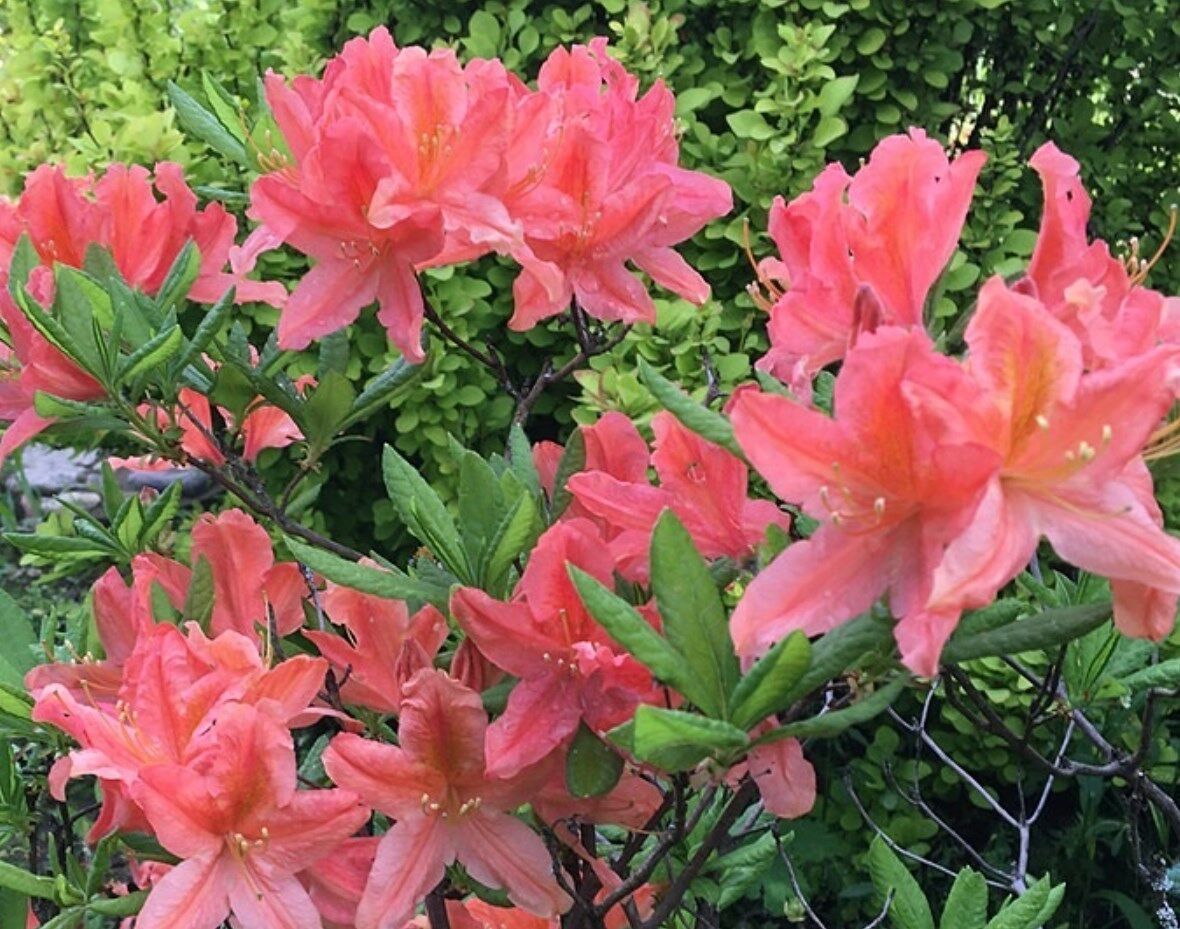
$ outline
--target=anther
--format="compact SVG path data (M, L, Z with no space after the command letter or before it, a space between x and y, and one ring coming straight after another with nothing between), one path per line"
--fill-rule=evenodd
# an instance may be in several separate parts
M1048 430L1050 426L1050 420L1043 414L1038 414L1035 418L1036 425L1043 430Z

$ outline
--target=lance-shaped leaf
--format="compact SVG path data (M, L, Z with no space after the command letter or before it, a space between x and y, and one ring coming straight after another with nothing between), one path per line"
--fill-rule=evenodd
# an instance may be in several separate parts
M584 435L580 428L572 433L565 446L555 473L550 503L550 520L557 520L569 505L573 497L567 486L570 477L586 468L587 455Z
M392 567L378 568L355 563L289 536L285 536L285 543L294 557L316 573L335 583L361 592L388 599L428 602L445 609L449 593L448 587L430 583L420 578L412 577Z
M867 653L891 641L891 625L885 618L866 613L830 631L812 643L810 665L794 686L781 698L787 705L839 676Z
M749 729L768 717L784 710L794 701L793 695L811 660L811 644L802 632L796 631L778 643L751 668L738 684L733 693L730 719L738 728Z
M948 895L939 923L939 929L985 929L987 918L988 888L983 875L968 867L960 871L955 880Z
M586 798L604 795L613 789L619 781L623 770L623 757L583 723L579 724L578 730L570 746L566 761L565 777L568 790L575 797Z
M850 728L868 721L887 709L894 701L909 680L909 675L903 675L864 698L843 709L824 713L809 719L799 720L780 727L760 737L754 744L767 744L787 738L829 738L840 734Z
M1030 617L966 636L953 636L943 650L942 659L946 664L993 656L1017 654L1028 651L1053 648L1069 642L1089 632L1111 617L1112 609L1109 603L1079 605L1049 610Z
M640 378L664 408L670 412L687 428L708 441L724 448L744 461L744 454L735 438L732 425L726 417L694 401L676 385L662 375L641 357L639 361Z
M224 156L243 164L249 164L246 148L229 129L225 127L215 114L203 106L194 98L170 80L167 85L167 93L181 125L189 135L205 143Z
M364 418L384 404L389 403L400 389L411 383L423 374L424 366L410 364L403 359L399 359L388 368L367 384L357 397L344 425L347 426Z
M384 450L382 462L384 481L388 495L402 521L416 538L431 549L436 556L465 584L475 584L458 529L439 496L411 464L387 444Z
M633 744L636 757L669 772L687 771L709 757L725 758L744 749L750 742L743 731L725 722L685 712L642 705L636 711L633 730Z
M688 670L697 680L698 706L708 715L724 719L729 717L729 696L737 685L740 669L730 636L724 607L712 575L682 523L671 510L664 510L657 522L650 545L651 581L667 640L687 660Z
M871 878L881 900L889 899L889 914L893 925L900 929L934 929L933 915L928 902L918 883L882 837L878 834L871 844L868 856L868 865Z

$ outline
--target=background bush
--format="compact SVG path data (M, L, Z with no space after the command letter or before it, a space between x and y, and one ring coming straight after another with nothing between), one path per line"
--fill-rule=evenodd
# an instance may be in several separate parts
M62 160L78 171L114 160L183 162L198 183L236 178L239 194L251 180L244 170L184 136L165 93L168 80L200 97L202 71L213 73L247 109L257 114L257 74L269 67L289 74L314 70L348 38L387 22L400 43L452 44L469 56L500 56L511 69L531 74L551 48L599 34L612 35L616 55L647 81L662 76L677 94L685 164L723 175L734 187L738 209L700 235L685 253L713 284L715 302L702 313L677 300L659 300L660 326L640 328L575 382L547 392L529 425L531 438L560 437L570 424L614 407L641 418L656 406L633 372L637 355L674 370L677 381L703 390L710 368L724 389L749 375L752 361L765 350L764 318L744 291L753 276L744 249L748 221L756 257L766 255L765 214L774 196L799 194L828 160L854 166L882 136L916 125L960 148L983 147L989 155L958 254L933 305L940 326L950 325L980 276L1012 271L1030 255L1039 214L1040 187L1025 161L1050 136L1081 161L1096 202L1092 232L1116 242L1138 236L1154 251L1171 203L1180 200L1180 19L1171 0L605 0L577 5L523 0L368 0L19 0L0 6L0 191L17 192L24 172L44 160ZM1001 849L1010 838L993 832L994 818L962 801L970 794L949 770L914 760L914 742L901 726L884 721L871 738L849 735L816 758L825 795L816 814L799 824L795 848L807 892L821 912L858 917L871 890L831 864L865 852L869 832L846 783L870 818L906 847L957 869L963 856L906 797L914 785L982 849ZM1060 926L1152 925L1137 895L1126 813L1101 784L1059 784L1037 835L1035 866L1071 883ZM433 357L370 428L374 442L391 441L443 479L453 472L451 440L486 451L502 445L513 405L486 370L451 352ZM514 370L538 370L544 356L572 344L556 325L511 335L501 325L511 312L511 269L490 259L472 268L430 274L429 296L462 335L491 336ZM314 516L344 542L391 551L402 541L393 509L357 512L355 489L372 481L374 456L348 443L326 459ZM990 742L948 708L933 731L951 753L1001 795L1021 784L1021 770L1003 744ZM391 364L386 339L370 314L352 328L349 377L360 383ZM1004 667L979 666L978 679L1014 719L1029 711L1034 699ZM780 867L751 894L750 926L790 909L787 875ZM1155 775L1176 784L1175 721L1162 728ZM1180 292L1180 264L1173 250L1153 273L1152 286ZM1112 725L1124 712L1116 689L1095 697L1093 712ZM1160 497L1172 517L1180 516L1180 477L1161 473ZM272 255L270 273L299 274L297 259ZM925 870L919 876L937 888L943 879ZM273 324L273 311L260 310L257 322Z

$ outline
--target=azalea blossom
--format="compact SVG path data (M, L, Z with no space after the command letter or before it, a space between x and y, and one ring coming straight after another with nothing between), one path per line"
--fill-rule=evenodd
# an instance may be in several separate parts
M872 331L878 324L920 328L928 293L954 253L979 173L987 157L981 151L969 151L950 161L941 145L914 127L905 135L893 135L877 143L867 164L851 177L840 164L829 164L814 181L813 189L788 203L777 197L771 211L769 230L782 258L763 262L759 272L779 294L770 311L771 350L758 364L790 384L800 384L825 365L843 357L861 332Z
M955 622L961 610L984 605L1031 560L1041 537L1047 538L1061 558L1085 570L1110 578L1117 626L1129 635L1161 639L1173 630L1180 587L1180 541L1165 532L1140 453L1171 403L1170 384L1178 350L1160 347L1098 372L1085 373L1082 342L1035 298L1015 293L996 277L985 284L966 335L969 350L966 369L984 392L965 424L976 441L989 443L1002 458L972 519L950 543L935 572L925 620L927 636L936 639Z
M822 525L807 539L793 543L751 581L732 617L731 630L738 653L747 662L766 652L774 643L796 629L815 636L855 617L886 593L898 624L895 632L907 667L930 674L949 629L930 630L923 612L944 547L969 524L987 482L999 468L999 455L985 444L951 435L947 423L934 421L910 399L910 386L917 378L965 404L979 401L969 380L952 359L937 354L923 331L884 327L861 338L847 356L835 384L835 418L786 397L746 389L735 397L730 411L737 439L751 462L780 498L799 505Z
M320 598L324 613L331 620L346 627L349 639L330 631L308 630L304 634L332 664L341 680L340 696L345 703L362 706L384 713L398 714L405 682L419 670L430 665L449 633L446 619L434 606L426 605L411 617L404 601L385 599L330 583Z
M637 79L607 54L607 40L598 37L586 45L554 49L538 73L538 93L556 99L557 130L548 134L557 141L545 152L546 162L538 182L508 199L509 213L522 223L528 245L537 256L561 269L558 291L526 265L514 285L515 311L509 325L522 330L566 309L573 298L589 315L604 320L655 322L655 306L645 286L627 269L628 261L649 274L656 283L699 305L709 298L709 284L671 247L694 235L708 222L732 210L732 192L724 181L680 167L673 94L659 80L640 98Z
M356 911L356 929L402 929L419 902L443 879L446 867L457 859L480 884L505 890L516 905L542 917L552 917L567 909L571 901L553 879L549 855L540 837L510 813L528 799L536 783L527 774L507 781L489 776L484 746L487 720L479 695L439 671L424 668L407 683L399 721L399 746L382 744L345 733L334 738L322 757L326 771L335 783L357 793L366 803L396 820L380 841L367 887Z
M706 559L728 557L740 562L749 558L772 524L787 531L791 519L771 502L747 497L748 468L740 459L687 429L670 413L662 410L651 419L655 440L651 463L661 483L656 488L646 480L646 468L638 481L618 478L607 471L588 469L569 478L568 487L583 508L604 521L611 551L625 578L646 582L651 534L663 509L671 509L679 518Z
M0 460L53 422L38 415L32 405L37 391L72 400L87 401L104 396L98 383L52 346L31 326L8 294L8 275L16 245L22 235L27 235L42 265L34 269L28 286L33 297L46 306L53 302L53 266L59 264L81 269L89 246L107 248L122 277L132 286L155 295L185 242L193 241L201 254L200 269L188 296L197 302L214 303L232 286L239 302L259 301L281 306L287 292L278 282L258 282L224 270L237 228L236 219L216 202L198 210L196 197L185 183L180 165L161 161L152 173L140 166L112 165L100 178L67 176L62 168L43 164L27 177L24 192L16 203L0 202L0 317L13 343L0 363L0 418L12 422L0 442Z
M1108 244L1100 240L1090 241L1087 232L1092 202L1081 181L1079 163L1052 143L1048 142L1039 147L1029 162L1042 180L1043 204L1041 225L1025 282L1056 318L1064 322L1081 342L1085 367L1093 369L1112 366L1151 349L1161 341L1180 342L1180 297L1167 297L1142 285L1154 260L1125 263L1111 255Z
M158 765L143 770L133 791L161 845L183 860L153 887L137 921L138 929L215 929L229 916L250 929L321 929L321 916L296 874L330 854L363 824L369 813L353 793L343 790L296 790L296 758L288 731L252 706L233 703L221 712L207 751L184 765Z
M291 295L278 325L280 346L297 349L352 322L364 306L374 301L391 340L411 362L424 360L420 337L424 309L416 268L445 261L445 249L469 258L492 250L511 254L553 289L556 273L534 259L501 201L486 191L501 170L511 128L516 88L499 62L480 60L461 66L452 50L397 49L384 26L365 39L354 39L329 66L320 82L304 77L291 86L272 73L266 78L267 97L293 156L259 178L252 189L250 215L262 223L238 258L246 267L259 251L287 242L316 261Z
M660 694L647 670L614 643L587 612L567 573L567 564L573 564L604 583L610 583L615 565L593 525L582 519L555 524L540 537L510 602L502 602L475 588L459 588L451 595L451 613L490 661L521 680L511 690L505 712L488 728L488 769L495 776L511 776L545 758L572 738L580 722L601 733L629 719L638 703L655 701Z

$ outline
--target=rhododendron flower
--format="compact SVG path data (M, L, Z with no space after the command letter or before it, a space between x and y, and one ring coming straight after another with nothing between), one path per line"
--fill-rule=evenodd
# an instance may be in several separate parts
M509 813L528 799L535 785L529 776L497 781L488 775L484 745L487 718L479 695L437 670L420 670L407 684L398 727L399 746L385 745L350 734L337 735L323 755L324 768L335 783L355 792L368 804L396 820L379 844L368 884L356 912L356 929L402 929L417 905L444 877L446 867L457 859L480 884L504 889L516 905L547 918L564 911L571 902L553 878L549 855L539 835Z
M510 602L497 601L479 589L461 588L452 593L451 613L489 659L519 680L509 695L506 711L488 728L488 772L495 776L510 776L546 757L572 737L583 719L592 730L603 732L629 719L640 702L654 701L659 693L646 669L614 644L588 613L566 572L570 562L604 583L610 584L615 566L593 525L581 519L555 524L540 537Z
M5 352L5 377L0 380L0 417L13 423L0 440L0 460L52 423L36 414L32 404L37 390L72 400L94 400L104 395L101 387L34 330L7 294L8 272L19 237L27 234L43 266L35 269L29 286L35 298L48 305L53 299L53 264L82 268L88 247L95 245L108 249L122 276L133 286L152 295L162 286L169 268L187 241L193 240L201 255L200 270L188 296L199 302L214 303L233 285L238 302L259 301L280 305L287 295L281 283L249 281L239 274L223 272L236 231L236 219L215 202L198 211L196 198L184 181L181 167L164 161L156 166L154 176L140 166L112 165L100 179L68 177L60 167L43 165L28 175L24 192L17 203L0 202L0 317L12 338L12 352Z
M332 664L344 682L339 689L344 703L363 706L383 713L396 714L400 707L403 684L418 671L429 666L448 635L446 619L434 606L426 605L411 617L404 601L384 599L330 583L320 598L323 610L329 619L344 626L350 635L352 642L333 632L308 630L304 634Z
M626 267L628 261L649 274L656 283L699 305L709 298L708 284L672 247L697 233L706 223L732 210L732 192L723 181L679 167L673 95L660 80L638 98L638 80L607 55L607 40L598 37L587 45L555 49L540 70L537 92L558 100L559 128L539 182L508 200L510 212L523 223L527 242L535 254L561 268L560 288L555 291L527 265L514 284L515 310L509 326L523 330L567 308L572 298L590 315L605 320L655 322L655 308L647 289Z
M970 397L971 384L955 362L936 353L924 332L887 327L862 338L848 355L836 381L834 420L789 398L746 390L734 397L731 413L736 436L748 458L780 498L800 505L822 524L809 539L793 543L752 581L732 616L731 628L738 654L748 662L795 629L816 636L868 609L883 594L888 593L891 611L899 618L896 634L907 666L928 674L945 637L927 640L911 633L929 597L932 574L946 545L969 523L986 482L998 468L999 456L983 444L948 438L948 425L925 418L910 400L909 384L919 377L949 395Z
M1140 452L1172 402L1169 384L1178 351L1161 347L1099 372L1083 373L1082 343L1036 299L1010 291L998 277L986 283L966 335L969 350L967 370L983 390L985 401L973 406L972 433L977 440L989 442L1003 458L971 522L950 544L935 573L929 600L929 638L952 626L961 610L985 604L1028 563L1043 535L1061 558L1083 569L1110 578L1118 627L1127 634L1160 639L1173 629L1180 586L1180 541L1164 532Z
M380 839L371 835L347 839L334 853L300 872L299 877L323 919L325 929L354 929L357 905L363 895Z
M770 214L770 232L782 259L763 263L759 271L775 286L787 288L772 306L769 327L772 348L759 364L792 384L845 355L860 331L871 331L876 325L921 326L926 296L955 251L977 178L987 156L972 150L950 162L940 144L915 127L906 135L891 136L878 143L867 164L851 178L839 164L831 164L816 178L812 190L788 203L777 197Z
M273 610L278 634L287 635L303 623L302 601L307 592L306 583L297 564L293 562L276 562L267 531L242 510L229 509L217 516L203 514L193 526L191 556L194 567L200 558L208 559L214 584L214 599L210 627L215 634L232 629L257 641L257 626L268 626L269 610Z
M66 779L95 774L103 787L103 809L90 834L98 838L114 830L142 827L142 817L126 793L148 766L171 763L183 764L200 751L219 710L231 702L255 703L284 726L302 716L322 685L326 661L299 655L267 670L251 640L230 631L208 641L193 623L184 635L174 626L162 624L141 635L125 665L116 703L96 704L85 695L78 697L62 684L51 683L38 690L32 718L55 726L70 735L82 747L56 762L49 782L55 796L63 797Z
M216 929L231 913L237 922L252 929L321 929L322 919L296 873L328 856L363 824L369 813L353 794L343 790L296 790L296 759L289 733L256 708L236 703L221 711L207 751L186 765L161 765L144 769L134 791L160 844L183 860L153 887L138 918L138 929Z
M764 808L774 816L785 819L799 818L813 810L817 795L816 770L804 757L801 743L797 739L788 738L757 746L750 750L746 759L728 772L726 780L729 786L736 787L747 773L759 788ZM769 724L759 727L755 734L763 734L773 728Z
M415 268L441 260L446 249L478 254L494 250L512 254L552 289L556 287L555 272L534 259L501 201L485 191L501 169L511 130L515 86L499 62L475 61L462 67L451 50L397 49L383 26L364 39L353 40L327 70L321 83L304 78L291 87L273 73L266 78L267 96L295 160L260 178L252 188L250 215L263 222L239 257L248 263L258 251L286 241L317 262L292 293L278 325L280 346L297 349L352 322L365 305L377 300L389 338L411 362L423 360L420 336L424 308Z
M1080 339L1086 368L1107 367L1148 351L1163 339L1174 342L1180 313L1180 298L1168 298L1141 285L1150 263L1132 273L1125 264L1111 255L1108 244L1100 240L1088 241L1087 229L1092 203L1080 179L1078 162L1049 141L1036 150L1029 163L1042 179L1043 209L1040 229L1026 278L1042 303Z
M567 485L583 508L605 521L611 551L624 577L643 582L647 577L651 534L663 509L671 509L680 519L705 558L729 557L741 562L751 556L771 524L788 530L790 518L769 501L750 499L747 495L748 468L740 459L687 429L670 412L662 411L651 420L655 439L651 462L660 480L659 488L649 485L645 472L639 481L619 479L608 472L588 469L571 477Z

